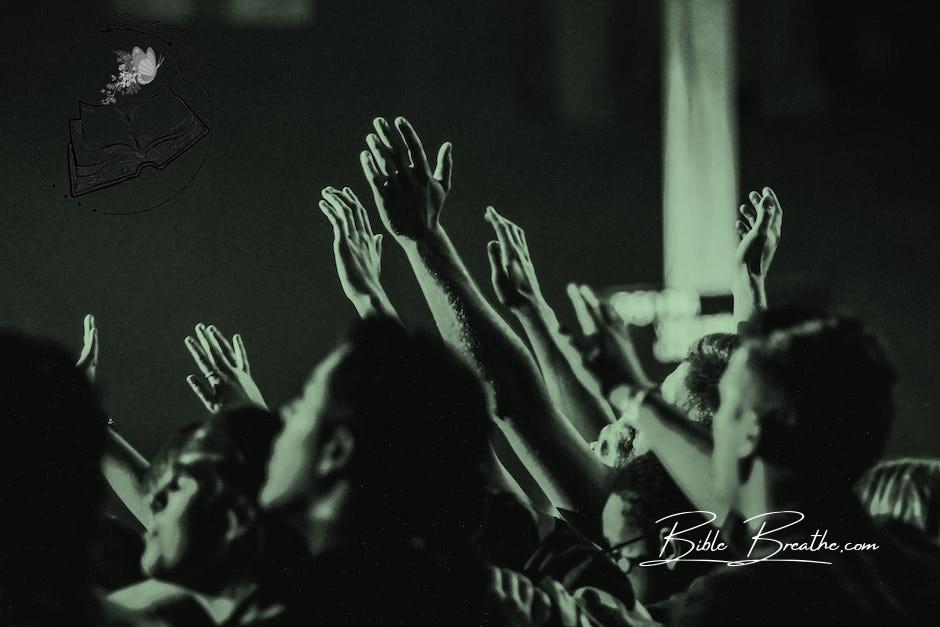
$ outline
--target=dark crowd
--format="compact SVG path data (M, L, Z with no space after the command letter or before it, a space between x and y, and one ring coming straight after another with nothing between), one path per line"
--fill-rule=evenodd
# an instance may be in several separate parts
M568 286L580 329L566 328L543 297L523 229L492 206L481 215L494 229L489 243L490 287L468 273L457 246L480 245L448 232L441 217L452 182L452 144L429 154L408 120L379 118L358 155L371 197L345 186L324 188L319 206L332 232L338 282L361 319L328 355L311 358L312 373L292 402L271 408L253 379L247 340L200 322L185 342L198 373L186 379L208 413L175 433L149 461L118 433L121 421L102 408L97 390L98 328L88 314L80 357L45 339L2 330L0 464L4 535L0 547L0 625L404 625L568 626L792 624L935 625L940 615L940 459L882 459L893 418L894 370L878 337L857 318L804 305L768 306L765 284L782 236L783 208L774 190L751 191L738 209L733 295L736 332L708 334L691 344L687 356L662 382L646 374L625 318L587 285ZM379 274L384 243L404 253L435 320L437 335L412 328L399 317ZM140 527L103 513L108 489L119 498Z

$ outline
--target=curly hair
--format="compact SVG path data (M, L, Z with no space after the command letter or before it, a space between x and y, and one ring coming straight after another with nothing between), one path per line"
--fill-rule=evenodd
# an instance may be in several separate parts
M683 382L689 395L687 410L695 421L708 426L719 405L718 384L734 351L739 347L740 341L738 335L727 333L713 333L701 337L692 344L685 360L688 365L688 371Z

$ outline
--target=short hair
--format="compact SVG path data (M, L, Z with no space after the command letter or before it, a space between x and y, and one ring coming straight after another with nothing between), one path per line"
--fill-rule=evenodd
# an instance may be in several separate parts
M99 506L104 492L100 464L105 442L105 419L99 410L95 393L85 374L75 367L75 357L57 344L9 330L0 330L0 403L3 413L0 419L0 500L8 528L17 531L8 533L0 546L0 588L23 590L74 590L88 581L90 570L89 547L96 528Z
M893 388L896 376L882 345L856 318L831 317L806 321L750 343L750 362L764 381L782 396L784 407L763 417L758 453L765 459L790 470L819 486L844 488L854 483L881 455L894 417Z
M725 333L711 333L700 338L691 345L685 360L688 365L688 369L684 382L689 394L689 406L682 408L689 411L691 419L709 426L720 402L718 388L721 378L733 353L740 345L739 337L735 334Z
M282 426L278 417L265 408L246 406L223 411L204 420L191 423L179 429L161 449L153 460L148 473L151 484L170 468L180 465L186 466L188 459L208 462L213 472L226 488L243 496L251 502L255 502L265 479L267 464L275 440Z
M375 317L358 322L349 336L348 349L330 378L329 398L331 410L325 418L327 424L343 423L353 432L355 440L354 457L350 469L369 508L386 522L386 531L432 542L467 540L480 528L482 514L485 510L486 486L483 471L491 427L489 402L480 379L470 367L437 337L410 331L391 319Z
M905 458L891 461L882 461L868 471L857 484L856 491L866 511L873 517L888 520L915 530L934 543L940 544L940 459L925 459Z

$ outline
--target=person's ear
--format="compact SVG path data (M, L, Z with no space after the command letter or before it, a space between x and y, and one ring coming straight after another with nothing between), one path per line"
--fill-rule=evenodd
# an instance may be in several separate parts
M354 452L355 444L355 438L351 431L345 425L338 425L326 439L322 447L316 467L317 476L323 477L328 476L344 468L349 464Z
M238 498L235 503L226 510L226 523L225 538L227 542L232 542L245 535L254 525L257 518L257 512L255 508L243 499Z
M662 555L661 559L666 560L676 560L679 556L679 551L675 542L666 540L671 532L671 527L662 527L659 531L659 545L662 549ZM678 561L669 561L664 564L668 570L674 570Z

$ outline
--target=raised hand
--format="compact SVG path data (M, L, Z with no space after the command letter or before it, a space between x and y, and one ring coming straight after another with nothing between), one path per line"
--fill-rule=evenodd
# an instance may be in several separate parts
M187 377L187 381L195 394L210 413L217 413L225 408L247 405L255 405L267 407L259 389L251 376L246 352L241 336L235 333L231 344L215 326L198 323L195 328L196 337L187 336L185 340L186 346L206 381L202 381L192 374Z
M318 205L333 227L334 239L333 245L335 261L338 275L345 294L357 307L383 291L380 282L381 253L383 235L374 235L366 210L351 189L347 187L341 191L331 186L322 190L323 199Z
M629 331L626 324L609 303L599 301L590 288L584 285L579 288L568 292L580 318L586 314L588 323L584 329L584 340L576 343L581 351L585 367L597 377L603 391L606 395L616 386L624 383L647 387L650 383L644 372Z
M736 226L740 240L735 256L736 264L751 276L757 278L765 278L781 239L783 212L776 195L770 187L765 187L760 195L755 191L750 192L749 197L750 205L742 204L739 208L741 219L737 221Z
M518 226L501 215L492 207L488 207L485 216L496 232L497 240L488 243L487 250L491 268L493 285L498 299L504 305L512 309L525 308L534 308L542 306L544 302L528 249L524 231Z
M360 159L364 174L372 190L381 219L388 230L397 238L419 240L437 229L442 206L451 186L452 146L448 141L442 144L438 152L436 168L432 171L420 139L410 123L402 117L396 118L394 131L384 118L379 117L374 120L375 133L368 134L366 138L368 149L361 152Z
M95 384L99 350L98 335L93 314L86 314L83 321L83 344L81 352L76 365L77 368L85 372L87 377L91 383Z

